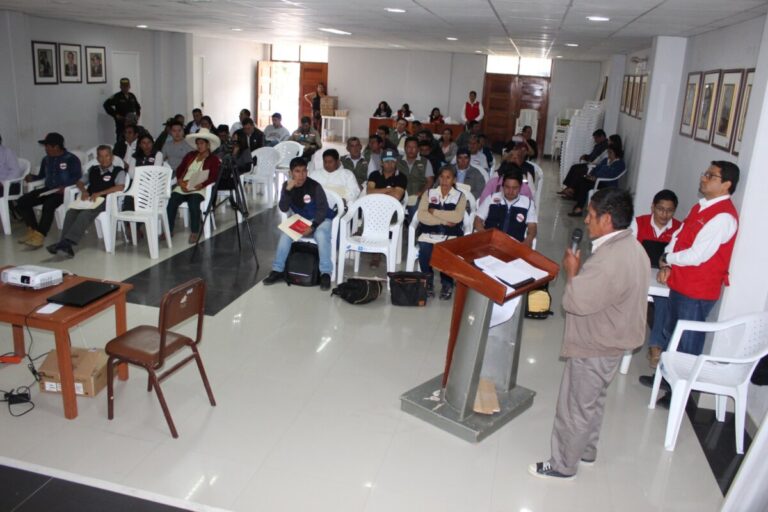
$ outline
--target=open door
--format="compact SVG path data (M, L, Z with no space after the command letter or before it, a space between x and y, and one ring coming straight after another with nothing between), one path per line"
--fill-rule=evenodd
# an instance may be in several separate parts
M328 91L327 74L328 67L327 63L320 63L302 62L300 65L300 79L299 113L299 117L307 116L311 117L312 113L311 106L304 100L304 96L309 93L314 92L318 83L322 82L326 87L326 91Z
M522 109L530 109L538 111L539 115L538 129L534 136L539 148L545 148L546 123L548 107L548 97L550 82L549 78L486 73L483 97L483 105L485 113L483 121L483 130L491 143L506 143L514 134L516 123Z
M257 106L256 119L257 127L262 129L271 123L271 116L273 111L271 90L272 86L272 62L266 61L259 61L257 65Z

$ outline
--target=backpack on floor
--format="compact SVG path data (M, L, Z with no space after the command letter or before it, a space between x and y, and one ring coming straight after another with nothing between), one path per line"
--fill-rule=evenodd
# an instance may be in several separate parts
M356 305L368 304L378 298L382 291L383 287L382 281L370 279L350 278L345 282L340 284L332 290L331 295L336 295L351 304Z
M319 262L319 255L317 245L307 242L295 242L291 245L291 249L285 265L285 277L288 285L309 286L318 286L320 281Z
M551 296L548 290L548 284L543 287L529 292L526 296L524 314L525 318L540 319L545 319L552 315L551 306Z

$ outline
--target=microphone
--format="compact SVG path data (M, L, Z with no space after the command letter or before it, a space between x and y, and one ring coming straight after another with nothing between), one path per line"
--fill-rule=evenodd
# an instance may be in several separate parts
M571 238L571 248L572 252L576 252L581 241L583 236L583 231L579 228L575 228L572 233Z

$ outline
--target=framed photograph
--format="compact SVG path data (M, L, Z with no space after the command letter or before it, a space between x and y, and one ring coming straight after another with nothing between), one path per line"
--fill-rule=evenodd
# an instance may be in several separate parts
M628 104L628 95L629 87L630 83L628 75L625 75L623 81L620 110L621 112L626 113Z
M679 131L680 135L691 137L694 131L695 123L696 108L698 97L702 73L698 72L693 72L688 74L688 78L686 86L680 127Z
M649 75L645 74L640 77L640 89L639 93L638 106L637 117L642 120L643 116L645 103L645 99L647 92L649 80Z
M693 139L709 143L711 139L716 101L720 80L720 69L704 72L701 84L697 107L696 121Z
M755 72L754 68L747 70L742 91L741 92L739 103L739 108L737 116L737 121L732 148L732 154L739 155L741 145L743 136L745 119L747 114L753 86Z
M744 70L726 70L722 72L721 77L716 105L712 138L711 145L728 152L730 151L733 138L734 129L736 125L739 102L739 94L741 90L744 74Z
M638 103L640 92L640 84L641 86L640 76L635 75L631 77L632 83L632 89L630 109L629 114L633 117L637 117L638 109Z
M86 79L87 83L106 83L107 81L106 52L104 47L85 46Z
M58 84L57 71L57 58L56 43L52 42L32 41L33 76L35 84Z
M82 83L82 64L81 45L65 44L60 43L58 46L60 83Z

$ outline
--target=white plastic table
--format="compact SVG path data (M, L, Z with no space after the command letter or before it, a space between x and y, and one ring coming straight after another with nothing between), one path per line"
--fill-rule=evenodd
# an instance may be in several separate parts
M342 142L345 142L349 136L350 132L349 121L349 117L327 116L322 116L321 135L321 140L326 142L327 138L326 135L330 130L331 126L331 122L335 121L337 122L341 122L342 126L341 134L342 136Z

